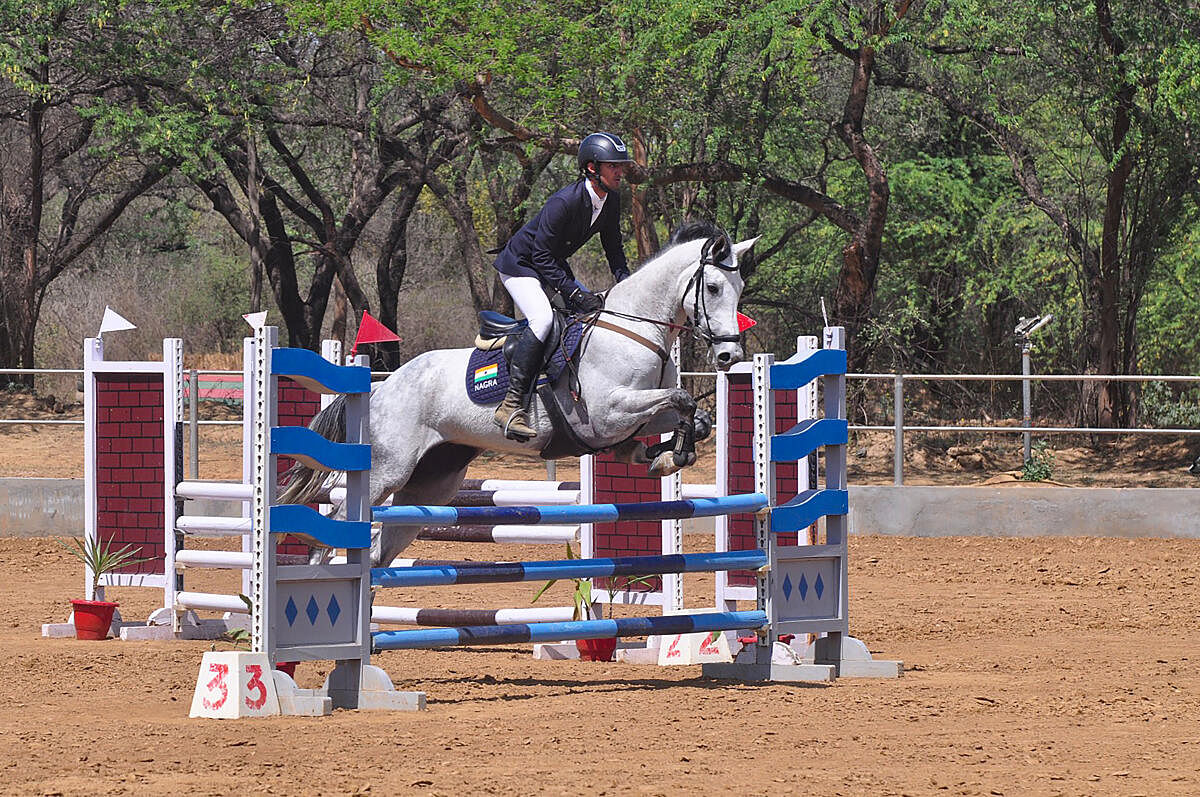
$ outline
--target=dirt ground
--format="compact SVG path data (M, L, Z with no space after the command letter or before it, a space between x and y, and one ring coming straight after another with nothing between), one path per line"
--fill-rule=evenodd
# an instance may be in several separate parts
M400 688L426 690L430 708L420 715L337 712L331 717L222 722L186 719L201 654L212 642L127 643L41 639L38 623L62 619L80 588L80 569L50 540L0 540L0 655L7 676L0 687L0 794L355 794L697 793L1184 795L1200 792L1200 741L1194 720L1200 710L1200 570L1193 542L1074 539L912 539L854 537L851 544L851 626L880 658L903 659L906 672L897 680L842 680L830 685L744 686L703 679L698 668L533 661L527 646L384 654L377 658ZM127 589L117 596L128 619L154 608L149 591ZM527 606L536 584L498 586L494 605ZM302 663L296 673L301 686L318 686L326 671L322 663ZM472 593L457 588L421 599L472 606ZM449 545L414 555L472 555ZM707 585L691 580L687 594L701 601ZM417 605L414 596L393 596L400 604Z
M531 660L529 646L386 653L376 659L401 689L426 690L430 708L419 715L337 712L329 718L283 718L237 722L189 720L187 714L205 642L133 643L42 639L39 624L63 619L82 590L79 564L50 539L0 540L0 659L7 674L0 686L0 794L327 794L728 793L1177 795L1200 793L1200 590L1200 557L1187 541L1086 539L913 539L858 536L851 539L851 629L881 658L904 660L905 674L897 680L843 680L831 685L735 685L701 678L699 668ZM7 429L0 431L0 475L81 476L82 450L69 428ZM471 586L388 596L394 605L527 606L539 584L491 586L487 601ZM1108 455L1126 469L1114 482L1193 486L1177 472L1187 453L1182 447L1148 470L1133 469L1140 457ZM236 434L208 428L200 472L204 478L237 477ZM935 449L934 468L924 477L916 461L911 483L933 483L955 472L960 484L1004 476L1003 461L954 470ZM861 482L890 483L890 449L877 439L855 458ZM157 605L151 590L109 590L127 619L142 618ZM538 465L520 459L481 460L471 475L535 475ZM472 547L418 542L412 556L485 559ZM1062 455L1054 480L1075 484L1090 472L1108 479L1110 472L1094 464L1076 468ZM711 602L711 579L697 574L685 582L689 606ZM302 663L296 673L301 686L318 686L326 671L325 663ZM194 589L217 588L233 576L215 572L196 577ZM504 549L515 558L545 558L544 548ZM707 540L688 537L689 550L702 550ZM559 583L549 597L565 598L567 586ZM560 479L576 474L563 462Z

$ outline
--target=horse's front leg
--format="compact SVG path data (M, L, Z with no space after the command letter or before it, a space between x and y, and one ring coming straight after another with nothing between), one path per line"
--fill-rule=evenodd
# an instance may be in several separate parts
M650 462L649 471L652 476L667 476L696 462L695 443L698 436L705 437L711 430L711 421L706 412L698 412L695 400L682 388L649 390L623 390L614 392L613 415L629 433L639 429L645 434L673 431L672 440L648 447L639 442L621 444L617 450L618 457L628 462Z

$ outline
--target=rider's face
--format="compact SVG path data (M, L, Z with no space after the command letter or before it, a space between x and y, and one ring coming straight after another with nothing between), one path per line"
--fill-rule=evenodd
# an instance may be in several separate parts
M597 163L596 167L600 185L605 191L619 191L621 180L626 171L627 163Z

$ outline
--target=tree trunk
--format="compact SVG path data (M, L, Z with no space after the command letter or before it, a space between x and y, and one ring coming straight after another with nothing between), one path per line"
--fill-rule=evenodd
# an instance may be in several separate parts
M870 353L862 342L859 334L870 317L890 193L886 173L874 149L867 141L863 132L863 123L875 54L873 47L864 45L855 50L850 87L837 133L858 163L868 186L868 199L865 213L854 229L849 244L842 250L843 266L839 276L834 298L836 323L846 326L849 357L848 367L852 371L864 371Z

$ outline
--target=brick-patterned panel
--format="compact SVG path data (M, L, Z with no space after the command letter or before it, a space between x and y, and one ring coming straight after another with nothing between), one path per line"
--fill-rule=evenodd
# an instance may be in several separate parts
M729 374L728 421L728 494L741 494L754 492L753 447L753 397L752 374ZM730 550L748 550L756 547L753 518L750 514L730 516ZM776 422L775 433L786 431L797 423L796 392L791 390L774 391ZM793 463L778 463L776 467L776 502L783 503L797 494L797 465ZM756 582L750 571L734 571L729 574L729 584L751 586ZM796 545L796 534L778 535L779 545Z
M321 396L290 379L280 379L278 387L278 426L307 426L320 409ZM286 536L277 544L277 552L283 554L292 554L309 555L310 547L291 536ZM285 457L277 457L278 473L281 474L292 465L293 459Z
M618 462L612 454L599 454L594 459L594 502L599 503L630 503L657 502L662 500L661 480L648 474L646 464L632 465ZM602 557L657 555L661 553L662 543L661 523L657 521L624 521L619 523L599 523L594 525L594 540L595 556ZM646 583L635 585L637 591L661 591L661 579L655 578ZM597 586L604 587L608 579L596 579ZM657 443L657 439L646 438L642 440L649 445Z
M165 518L164 473L164 388L162 374L96 374L97 532L99 539L119 547L130 544L140 549L138 557L149 557L150 561L120 569L121 573L164 573L165 550L164 537Z

